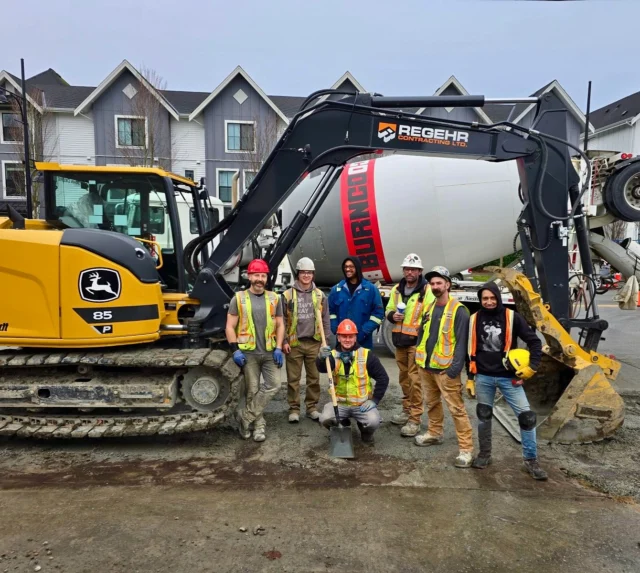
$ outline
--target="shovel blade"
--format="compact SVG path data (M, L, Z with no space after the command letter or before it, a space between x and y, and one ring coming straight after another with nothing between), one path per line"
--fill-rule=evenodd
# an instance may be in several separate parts
M351 428L349 427L335 426L330 428L330 445L329 452L330 456L340 458L355 458Z

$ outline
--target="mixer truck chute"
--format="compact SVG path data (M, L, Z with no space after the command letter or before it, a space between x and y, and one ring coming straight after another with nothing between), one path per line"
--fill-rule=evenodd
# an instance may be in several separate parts
M9 334L0 331L0 340L29 349L38 347L40 354L20 354L3 363L19 376L25 402L13 407L40 408L46 412L9 424L10 428L29 426L28 436L55 433L57 420L69 419L64 410L94 394L92 379L81 383L57 373L55 391L65 397L64 409L49 400L49 390L31 376L20 377L22 368L31 372L49 343L57 350L83 347L85 351L45 363L53 370L77 367L95 374L108 369L110 408L134 408L129 390L125 401L118 389L119 371L130 386L132 365L142 364L151 372L162 366L162 377L147 376L139 381L146 391L135 404L155 409L189 405L196 412L165 421L154 413L139 429L135 412L125 423L124 435L168 430L175 432L209 427L229 411L238 379L224 336L227 308L235 290L225 277L225 268L249 246L269 261L273 283L282 259L292 251L349 163L366 154L388 152L517 163L524 201L523 209L514 219L524 247L527 276L515 272L501 277L513 294L517 307L530 323L538 327L547 340L546 370L539 375L549 382L542 397L547 407L541 430L546 438L573 441L595 440L611 434L622 422L623 404L609 383L616 375L620 364L595 351L606 322L599 319L595 300L589 307L591 314L581 320L570 316L567 228L574 220L585 274L592 274L587 232L581 217L579 180L571 161L567 139L567 108L554 94L517 100L538 105L533 130L507 122L491 125L480 125L411 115L395 108L470 106L484 106L484 97L472 96L453 97L387 98L370 94L351 94L338 102L321 96L346 94L335 90L322 90L311 95L293 118L244 195L220 223L185 246L182 260L194 286L190 293L163 293L155 276L155 266L133 240L102 230L66 229L51 231L43 225L27 225L27 230L8 230L0 220L0 241L9 241L11 249L30 249L34 260L47 260L46 270L32 264L26 270L41 285L48 272L55 272L53 253L67 261L71 252L95 265L121 272L123 295L118 303L146 309L143 321L128 313L123 338L110 338L80 322L76 316L109 312L109 306L85 304L74 313L77 285L76 268L59 277L59 283L33 303L49 310L52 302L60 305L60 334L51 334L51 342L38 334L36 325L14 313ZM325 168L308 200L272 244L259 241L260 234L306 174ZM139 170L147 182L166 194L170 217L177 217L171 177L157 170ZM1 288L19 297L18 272L5 274ZM132 356L123 346L142 342L157 347ZM573 327L585 335L582 349L568 334ZM107 357L86 351L90 346L100 353L104 343L113 347ZM45 177L45 193L56 194L50 187L56 176L54 172ZM0 381L0 396L19 395ZM352 193L362 192L356 174L352 173ZM79 421L85 427L98 422L84 414ZM210 256L203 256L216 236L220 239ZM27 263L16 257L4 263L19 266ZM353 226L354 240L366 227ZM22 326L30 336L15 338ZM181 240L175 240L176 256L180 257ZM157 383L165 394L150 391ZM163 358L171 347L175 359ZM107 415L99 422L102 428L109 424ZM91 430L92 435L111 435L107 432ZM114 414L120 431L122 415ZM34 252L39 244L46 256Z

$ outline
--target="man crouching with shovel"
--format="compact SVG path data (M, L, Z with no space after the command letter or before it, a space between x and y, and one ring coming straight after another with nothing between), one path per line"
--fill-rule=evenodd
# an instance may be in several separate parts
M381 417L377 408L387 389L389 381L388 374L375 354L368 349L360 347L357 343L357 327L351 320L345 319L339 325L336 332L338 344L333 351L327 346L322 332L324 344L320 350L316 362L319 371L327 374L327 364L330 364L330 393L334 390L332 380L335 380L335 399L325 405L319 420L322 425L329 429L338 424L344 426L344 422L353 417L356 421L364 444L374 445L374 433L381 423ZM375 390L372 384L372 377L375 381ZM337 413L340 421L335 421ZM333 406L337 400L337 409ZM350 429L346 428L350 438Z

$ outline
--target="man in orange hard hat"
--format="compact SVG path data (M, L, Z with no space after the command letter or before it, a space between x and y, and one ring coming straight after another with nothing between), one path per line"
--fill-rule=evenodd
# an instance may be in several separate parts
M358 425L363 443L373 446L374 440L373 435L382 420L377 407L386 392L389 381L388 374L375 354L357 343L358 330L354 322L347 318L337 326L337 347L333 350L328 346L321 347L316 362L319 372L327 373L326 358L329 360L333 375L340 419L341 423L354 417ZM327 428L337 423L331 401L325 405L320 417L320 423ZM375 389L371 381L372 377L375 381Z
M262 413L280 387L278 370L283 366L284 356L282 349L285 331L281 298L276 293L265 289L270 268L263 259L254 259L248 266L250 289L236 293L229 306L226 327L226 336L233 352L233 359L243 370L245 378L246 396L246 407L237 413L240 434L243 439L251 438L251 425L253 424L253 440L259 443L266 439L266 422Z

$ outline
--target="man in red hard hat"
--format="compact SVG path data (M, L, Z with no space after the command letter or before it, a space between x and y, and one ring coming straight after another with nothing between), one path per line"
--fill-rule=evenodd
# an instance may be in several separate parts
M354 322L346 318L338 326L336 333L338 343L334 351L328 346L321 347L316 362L319 372L327 373L326 358L329 358L333 374L339 413L341 423L354 417L360 430L363 443L373 446L374 440L373 434L382 421L377 407L386 392L389 381L388 374L375 354L357 343L358 330ZM320 423L327 428L336 423L332 402L327 402L320 416ZM375 381L375 389L371 381L372 377Z
M268 278L269 266L263 259L255 259L248 265L248 275L251 288L236 293L229 306L226 327L226 336L232 350L235 363L243 369L245 378L246 398L246 407L237 413L240 434L243 439L251 438L251 427L253 423L253 438L257 443L266 440L266 422L263 416L263 412L267 405L280 388L280 383L278 370L283 366L284 356L282 349L285 329L284 325L282 303L278 294L265 289Z

